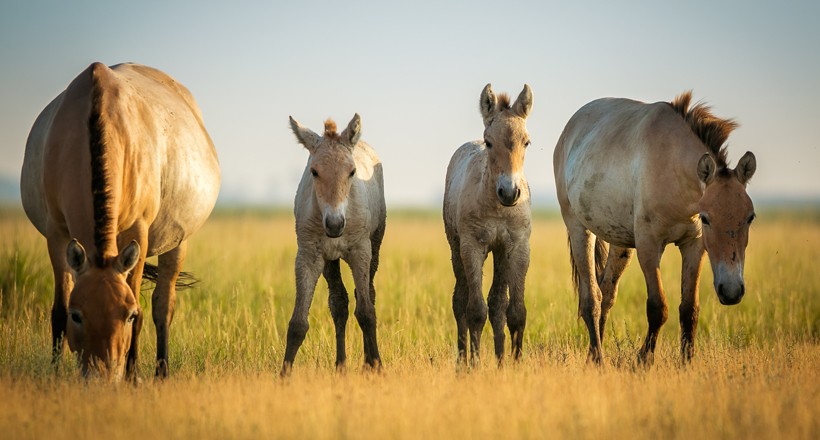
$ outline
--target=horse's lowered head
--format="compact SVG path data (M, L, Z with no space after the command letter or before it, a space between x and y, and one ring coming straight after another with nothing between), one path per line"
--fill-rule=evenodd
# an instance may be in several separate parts
M480 95L480 108L485 127L484 136L484 143L487 150L491 178L495 180L495 194L503 206L513 206L517 204L522 193L521 186L525 184L523 167L526 147L531 143L526 127L526 120L531 111L533 99L530 85L525 85L514 104L510 105L509 98L505 93L497 97L493 92L490 84L487 84Z
M340 134L336 132L336 123L329 119L325 123L325 133L321 136L300 124L290 116L291 127L298 140L310 153L308 165L313 181L313 189L321 211L323 227L327 236L333 238L339 237L344 233L347 202L353 179L356 174L356 166L353 155L353 151L360 138L361 133L361 117L356 113L345 129Z
M704 187L703 194L699 202L700 217L703 241L708 254L714 277L714 286L721 304L732 305L740 302L745 293L745 287L743 274L746 248L748 243L750 225L755 217L753 204L746 191L747 184L756 170L756 158L751 152L746 152L734 170L724 167L719 169L713 157L708 153L703 155L698 163L697 174Z
M75 284L70 296L66 334L70 349L78 354L83 375L94 372L114 380L120 380L123 375L134 326L141 312L134 294L126 281L128 275L138 262L140 254L140 245L134 240L116 258L102 259L89 259L83 246L76 240L72 240L67 247L67 261L74 274Z

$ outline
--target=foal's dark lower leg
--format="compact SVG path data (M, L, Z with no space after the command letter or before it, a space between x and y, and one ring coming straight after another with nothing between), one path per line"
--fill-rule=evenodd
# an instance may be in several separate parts
M340 262L338 259L326 262L323 275L327 282L329 291L329 309L334 322L336 337L336 368L340 370L344 368L346 357L346 325L349 313L348 308L349 303L348 294L342 281L340 270Z
M504 256L494 256L494 269L493 280L488 297L489 317L493 331L495 354L500 364L504 356L505 335L505 326L507 323L507 312L509 301L507 293L507 286L504 277Z

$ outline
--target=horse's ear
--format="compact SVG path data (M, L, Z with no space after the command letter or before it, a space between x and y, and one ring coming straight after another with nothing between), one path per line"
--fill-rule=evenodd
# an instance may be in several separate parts
M525 119L529 116L532 107L533 101L532 93L531 89L529 85L525 84L523 89L516 100L512 107L513 111L520 116Z
M705 184L710 183L714 177L716 169L716 163L709 153L705 153L700 159L698 163L697 169L697 173L700 180Z
M746 185L756 171L756 159L753 153L748 150L741 158L737 166L734 171L735 175L742 185Z
M357 112L353 117L349 123L347 127L341 134L342 139L348 142L350 148L353 149L356 145L360 139L361 133L361 117Z
M70 268L79 274L88 268L88 261L85 249L83 247L75 238L68 245L66 251L66 260Z
M140 256L140 246L136 240L132 240L119 255L116 261L116 269L123 274L130 272L136 265Z
M293 118L289 117L291 128L299 143L300 143L313 154L320 141L321 137L310 129L302 126Z
M486 126L491 118L498 112L498 103L497 98L493 91L489 82L484 88L480 96L480 109L485 125Z

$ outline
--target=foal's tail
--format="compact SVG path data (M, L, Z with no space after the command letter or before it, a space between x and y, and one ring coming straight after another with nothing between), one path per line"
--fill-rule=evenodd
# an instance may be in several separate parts
M190 272L180 272L175 284L176 289L181 289L190 288L198 284L199 280L193 276ZM144 265L143 276L143 280L147 280L156 283L159 277L159 270L157 266L146 262Z
M595 278L599 284L607 261L609 248L609 244L598 237L595 237L594 254ZM579 294L580 274L573 255L571 241L568 235L568 243L570 250L570 259L574 289L579 298L578 314L581 315L581 299Z

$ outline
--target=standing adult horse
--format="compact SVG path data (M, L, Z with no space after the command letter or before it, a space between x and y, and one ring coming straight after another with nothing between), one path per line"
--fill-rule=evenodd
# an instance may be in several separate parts
M340 259L344 259L351 269L355 286L356 307L354 313L362 330L365 361L367 368L380 368L381 363L376 336L375 290L373 280L378 267L379 251L385 230L386 210L384 198L382 165L373 149L361 139L361 118L356 113L344 131L337 133L335 122L326 120L323 136L319 135L290 118L291 127L298 141L309 151L310 155L297 191L294 208L298 248L295 264L296 282L296 299L287 334L287 343L281 375L285 376L291 371L294 360L308 330L308 314L319 275L323 274L329 289L329 306L336 330L336 369L342 371L346 363L345 330L348 317L348 295L340 274Z
M453 270L456 280L452 302L457 328L458 363L466 362L468 329L470 338L471 362L478 362L481 335L488 316L488 307L482 295L482 277L483 265L489 252L493 252L493 280L488 299L490 320L494 335L495 354L500 364L503 358L505 340L504 325L508 325L511 338L511 353L516 360L520 357L526 318L524 299L524 283L529 264L529 240L531 229L530 192L523 170L525 151L530 142L525 123L532 106L532 92L527 84L511 107L508 95L495 96L489 83L482 91L479 104L485 127L483 141L468 142L456 150L447 169L443 209L445 231L451 249Z
M152 296L153 318L157 332L156 376L168 375L168 334L174 311L176 286L186 253L187 238L202 225L213 208L219 189L220 175L216 152L202 122L201 114L189 91L169 76L153 68L135 64L121 64L110 67L94 62L70 83L37 117L27 141L21 180L22 204L31 222L46 238L55 281L54 301L51 315L53 355L62 353L64 335L71 350L79 353L84 375L92 366L116 380L122 377L124 368L128 379L135 379L139 335L143 319L138 297L143 276L158 282ZM158 255L158 268L144 263L147 256Z
M667 319L667 306L659 269L662 252L668 243L677 244L682 256L682 293L680 309L681 351L684 361L689 360L693 353L699 306L698 286L704 252L708 251L718 298L723 305L737 304L745 294L743 271L749 227L755 216L752 202L746 192L746 186L756 169L755 156L747 151L734 170L729 168L724 143L737 124L731 120L717 118L704 103L690 106L692 92L685 92L672 101L647 104L626 99L605 98L594 101L579 109L565 127L554 151L554 171L561 212L568 231L573 274L579 297L579 312L587 326L590 337L589 358L600 364L604 358L601 343L608 314L616 298L618 282L635 249L646 281L648 331L638 358L644 363L652 364L658 332Z

